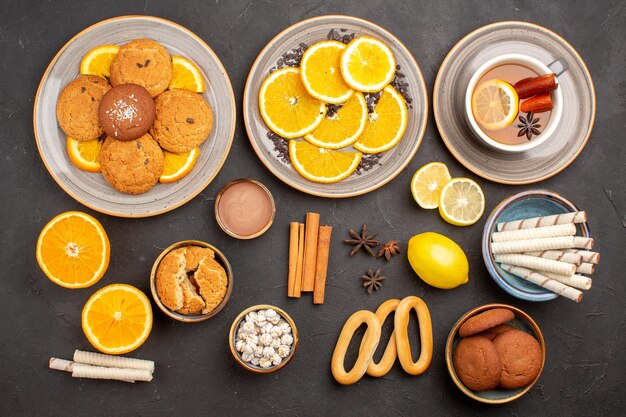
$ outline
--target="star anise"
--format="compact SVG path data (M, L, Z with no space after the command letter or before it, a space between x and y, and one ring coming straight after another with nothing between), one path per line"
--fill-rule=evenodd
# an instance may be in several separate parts
M384 244L379 251L377 257L381 257L384 256L387 262L390 261L391 257L395 255L401 251L397 240L391 240Z
M373 249L374 249L379 245L378 241L374 240L378 233L376 232L372 233L371 235L367 235L367 228L364 223L360 234L356 233L353 229L349 229L349 233L352 239L348 239L344 240L344 243L355 246L354 247L350 254L352 256L358 252L362 248L372 256L376 256Z
M363 282L362 284L366 289L369 295L374 291L376 291L382 286L382 282L387 278L381 275L381 270L377 269L374 273L370 267L366 274L362 275L361 278Z
M542 126L538 123L540 120L540 118L534 118L534 112L528 112L526 117L519 115L519 121L522 122L516 126L520 129L517 135L519 137L526 135L527 139L531 140L533 135L537 136L541 133L538 129Z

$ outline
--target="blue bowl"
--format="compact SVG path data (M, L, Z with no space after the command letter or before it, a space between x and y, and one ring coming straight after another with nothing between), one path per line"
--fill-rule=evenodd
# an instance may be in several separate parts
M513 296L526 301L547 301L559 297L554 293L505 271L495 262L491 249L491 236L498 223L535 217L566 213L580 210L573 203L555 192L539 189L521 192L508 197L495 207L485 224L482 239L482 252L484 261L488 271L495 282L504 290ZM585 237L591 237L590 230L586 223L577 224L577 235Z

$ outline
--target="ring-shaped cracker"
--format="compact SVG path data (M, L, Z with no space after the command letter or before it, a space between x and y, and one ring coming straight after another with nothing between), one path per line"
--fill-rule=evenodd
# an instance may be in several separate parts
M428 307L420 297L410 296L403 299L397 307L394 319L394 329L396 340L398 358L404 370L411 375L417 375L421 374L427 370L432 360L433 347L432 323ZM415 310L419 324L421 347L420 355L417 361L413 362L408 334L408 327L411 310Z
M389 340L380 361L376 363L373 357L368 366L366 373L371 376L376 377L380 377L384 376L389 372L396 360L397 356L397 350L394 330L390 336ZM375 314L379 320L382 327L389 314L394 312L401 301L397 299L389 299L379 306ZM361 347L364 345L362 340Z

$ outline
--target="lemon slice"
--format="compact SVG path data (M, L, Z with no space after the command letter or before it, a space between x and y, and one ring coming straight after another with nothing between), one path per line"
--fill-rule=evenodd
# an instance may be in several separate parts
M325 149L316 146L304 141L298 141L292 140L289 144L289 153L291 162L298 173L310 181L322 183L335 183L351 175L357 168L361 160L362 154L358 152L345 152Z
M342 107L331 116L327 116L319 126L311 133L304 136L305 140L317 146L328 149L338 149L346 147L352 144L357 140L364 130L366 125L368 112L366 100L361 92L355 92Z
M172 77L168 89L184 89L202 94L206 89L204 79L200 70L193 62L186 58L179 56L172 56Z
M439 211L442 218L453 225L462 226L468 226L477 222L481 217L484 211L485 205L485 199L481 187L474 181L467 178L455 178L450 181L442 188L439 199Z
M277 134L287 139L301 137L313 131L324 119L326 112L326 104L309 94L304 86L299 68L288 67L271 73L262 84L259 93L259 106L261 115L268 127Z
M423 166L416 171L411 182L411 190L413 197L420 207L427 209L436 209L439 205L439 198L442 187L452 179L446 165L440 162L432 162Z
M368 36L360 36L352 40L348 45L341 58L341 72L346 83L353 88L359 91L366 92L377 92L382 90L385 86L391 82L395 74L396 66L395 59L390 48L379 40Z
M80 65L80 73L83 75L93 75L108 78L110 75L110 65L112 61L117 54L120 48L118 45L101 45L89 51L83 58Z
M482 83L476 88L472 96L472 110L474 117L485 129L494 131L502 129L510 125L514 122L518 112L518 96L513 86L502 80L493 79Z
M69 158L74 165L84 171L97 173L101 171L99 160L99 156L103 141L98 139L85 141L79 141L68 136L66 142L66 146Z
M341 57L343 52L346 48L346 44L336 41L329 40L316 43L307 49L302 58L300 66L303 83L308 92L314 97L327 103L338 104L346 102L354 92L354 91L344 80L341 74L340 65Z
M175 182L181 179L191 172L195 165L200 153L199 148L195 148L190 151L185 153L179 154L166 151L163 151L164 157L164 167L163 172L159 179L159 182L164 183L170 183Z
M363 153L374 154L388 150L399 143L403 136L407 126L408 118L408 113L406 104L404 99L392 86L387 86L383 90L379 100L373 112L368 115L368 119L363 133L358 139L354 145L355 148Z

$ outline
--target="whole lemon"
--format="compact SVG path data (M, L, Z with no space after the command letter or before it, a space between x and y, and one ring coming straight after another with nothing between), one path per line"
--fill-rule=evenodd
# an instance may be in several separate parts
M467 258L461 247L452 240L445 236L434 232L426 232L412 237L408 243L407 255L409 262L413 269L421 279L432 286L443 289L451 289L468 282L468 277L469 267Z

